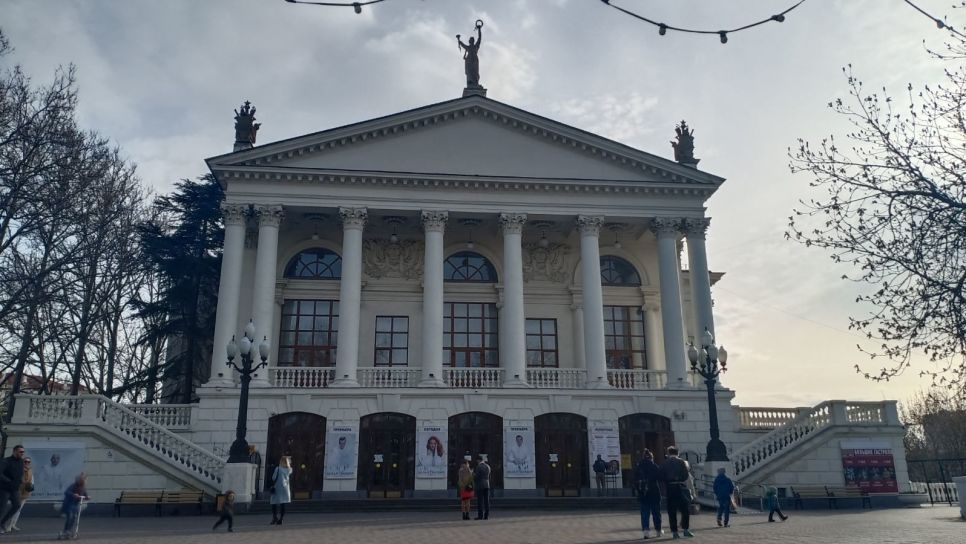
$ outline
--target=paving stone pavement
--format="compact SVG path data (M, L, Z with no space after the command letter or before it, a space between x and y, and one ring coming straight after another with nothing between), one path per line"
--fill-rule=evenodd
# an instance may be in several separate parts
M481 542L516 544L558 543L563 544L617 544L642 541L639 515L630 511L494 511L487 521L462 521L455 512L379 512L357 514L315 513L288 514L280 527L268 526L269 517L262 515L240 515L236 517L234 533L210 531L215 518L207 516L129 517L121 518L93 517L81 519L80 540L107 544L124 543L142 544L165 543L264 543L339 542L388 544ZM704 512L692 518L691 526L697 537L680 541L722 543L779 542L783 544L816 543L880 544L903 543L966 544L966 521L960 521L958 507L931 507L866 511L855 510L790 512L791 518L785 522L767 523L767 516L759 514L734 516L731 528L717 528L713 513ZM63 523L62 518L21 519L22 532L0 536L0 542L35 542L52 540ZM669 534L656 542L670 542Z

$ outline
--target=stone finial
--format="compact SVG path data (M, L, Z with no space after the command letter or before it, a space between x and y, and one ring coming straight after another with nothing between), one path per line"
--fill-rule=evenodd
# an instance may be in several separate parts
M674 157L675 161L681 164L695 168L700 160L694 157L694 131L687 126L686 122L683 119L680 124L675 129L677 140L670 142L674 150Z
M256 108L252 106L249 101L245 101L240 110L235 110L235 136L234 151L252 148L256 141L257 132L260 127L260 123L255 123L255 116Z

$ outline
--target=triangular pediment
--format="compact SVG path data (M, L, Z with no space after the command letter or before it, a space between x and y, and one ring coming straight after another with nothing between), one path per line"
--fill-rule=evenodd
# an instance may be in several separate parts
M446 175L500 178L623 181L649 181L720 184L723 179L540 116L480 96L470 96L347 126L298 137L208 159L208 163L214 172L243 168L282 170Z

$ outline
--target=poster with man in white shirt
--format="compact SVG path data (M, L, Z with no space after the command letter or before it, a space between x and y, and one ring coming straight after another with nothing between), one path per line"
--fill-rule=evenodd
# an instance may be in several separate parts
M332 479L356 479L358 431L354 425L347 425L339 424L334 426L326 433L325 477Z
M535 476L534 441L534 434L532 425L528 424L511 424L504 428L504 477L531 477Z
M46 441L40 442L31 442L24 442L25 454L32 459L34 478L34 490L31 496L31 500L61 500L66 489L74 480L77 475L84 471L86 448L83 443Z

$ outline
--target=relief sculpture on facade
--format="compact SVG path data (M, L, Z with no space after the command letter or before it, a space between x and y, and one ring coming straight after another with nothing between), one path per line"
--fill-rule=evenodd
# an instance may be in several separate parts
M568 272L565 263L569 249L567 245L555 243L549 243L544 247L538 243L524 243L523 248L523 273L525 281L542 280L557 282L564 282L568 277Z
M410 280L421 279L423 270L423 242L415 240L403 240L396 242L377 239L368 239L363 241L363 251L364 273L371 278L398 278Z

